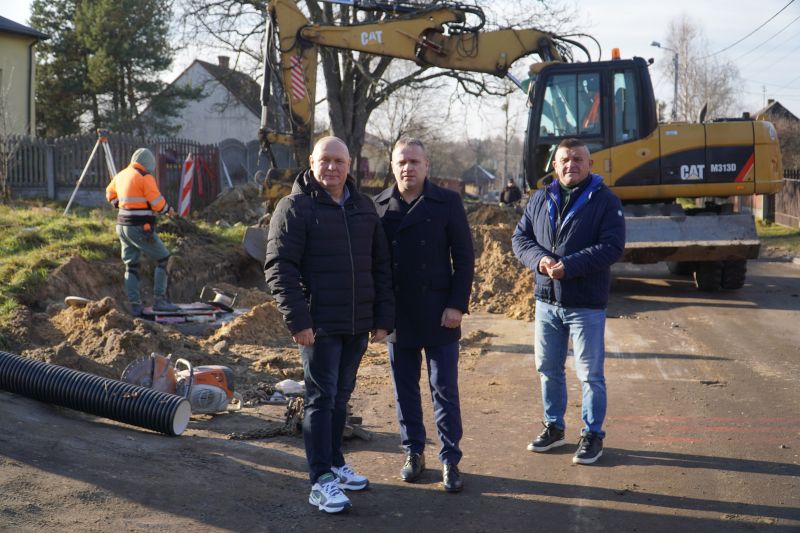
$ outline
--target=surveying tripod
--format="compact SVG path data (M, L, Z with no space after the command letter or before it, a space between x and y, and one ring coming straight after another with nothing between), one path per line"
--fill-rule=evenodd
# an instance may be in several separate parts
M102 146L105 155L105 159L110 178L113 178L117 173L108 142L109 131L104 129L97 129L98 138L82 172L78 180L66 207L64 211L63 215L67 215L75 196L87 172L99 146Z

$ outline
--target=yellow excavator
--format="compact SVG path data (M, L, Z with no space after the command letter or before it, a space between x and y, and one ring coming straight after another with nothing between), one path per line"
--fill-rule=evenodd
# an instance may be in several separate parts
M318 47L325 46L415 61L419 65L505 76L516 59L535 53L540 60L530 67L529 79L517 84L527 89L529 112L524 154L525 179L533 189L553 180L552 160L557 144L566 137L583 139L593 154L594 170L626 205L627 243L623 261L639 263L666 261L674 274L692 274L699 290L738 289L744 285L747 259L757 258L760 247L752 214L735 212L732 197L776 193L782 185L782 166L777 136L772 123L745 118L708 121L659 123L648 62L641 58L620 59L616 49L610 61L592 61L586 48L576 41L536 29L482 30L483 12L477 7L454 3L418 4L399 1L327 0L359 9L384 11L379 21L348 25L312 24L293 0L270 0L268 4L268 36L264 58L277 57L277 65L266 59L260 143L273 162L264 187L275 195L296 169L279 168L273 153L276 146L290 147L297 167L306 165L312 142ZM269 91L273 71L278 74L290 131L276 132L267 128ZM245 237L246 248L256 258L263 249L263 234ZM677 202L678 198L707 199L703 207L684 209ZM572 62L572 51L577 48L588 56L585 62ZM481 21L468 25L469 18Z

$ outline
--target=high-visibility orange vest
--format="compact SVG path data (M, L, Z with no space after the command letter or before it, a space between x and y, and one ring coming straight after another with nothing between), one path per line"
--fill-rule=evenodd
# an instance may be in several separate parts
M169 210L170 206L159 190L155 178L146 171L145 167L138 163L132 163L114 177L106 188L106 197L109 202L119 208L117 223L121 225L142 225L154 222L156 213L166 214Z

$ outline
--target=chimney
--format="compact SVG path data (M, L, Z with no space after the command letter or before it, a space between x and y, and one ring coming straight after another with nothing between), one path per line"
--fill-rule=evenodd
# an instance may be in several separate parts
M229 69L229 60L230 60L229 56L220 55L219 57L218 55L218 63L220 67L225 69Z
M768 99L768 105L772 105L775 101L774 99Z

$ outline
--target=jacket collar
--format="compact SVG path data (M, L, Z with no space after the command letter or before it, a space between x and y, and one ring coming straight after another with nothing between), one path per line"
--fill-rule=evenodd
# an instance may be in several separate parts
M293 184L291 192L294 194L304 194L313 197L318 201L323 200L335 203L328 193L324 190L314 176L312 171L309 167L297 175ZM345 185L349 192L349 197L346 202L347 203L354 201L357 191L354 179L348 174Z
M445 202L445 199L439 187L430 181L430 178L426 178L422 189L421 198L438 202ZM396 183L394 185L382 191L375 198L375 202L379 204L384 204L388 203L395 193L399 194Z

